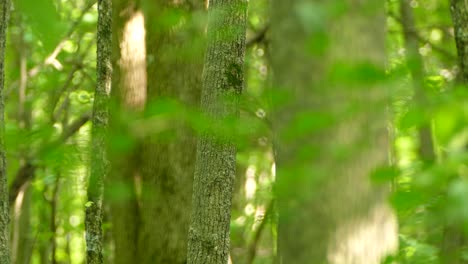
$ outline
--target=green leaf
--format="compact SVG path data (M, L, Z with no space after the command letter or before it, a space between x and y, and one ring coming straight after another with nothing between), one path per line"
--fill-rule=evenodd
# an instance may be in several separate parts
M385 166L386 167L380 167L374 170L371 174L371 180L376 183L385 183L390 182L394 179L399 175L399 171L398 168Z
M63 35L62 33L62 26L59 15L52 0L16 0L15 5L20 13L24 14L27 21L32 28L34 33L40 38L46 52L51 52L58 43Z

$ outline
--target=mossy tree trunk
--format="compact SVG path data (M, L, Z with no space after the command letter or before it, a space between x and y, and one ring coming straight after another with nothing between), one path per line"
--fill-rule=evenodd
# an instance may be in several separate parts
M8 188L7 182L6 167L5 145L4 140L5 119L4 118L4 98L5 54L7 29L10 7L10 0L0 0L0 264L10 264L10 250L9 248L10 244L9 239L10 235L9 228L10 222Z
M103 211L102 207L104 180L107 176L109 168L109 163L107 155L107 132L108 128L109 112L108 108L111 86L112 65L111 64L111 44L112 36L111 32L112 18L112 4L111 0L98 0L98 7L97 49L97 84L95 89L92 120L91 161L87 193L88 197L88 201L86 205L86 215L85 219L86 233L86 240L87 264L99 264L103 263L103 238L102 231Z
M454 29L457 50L460 70L459 77L463 82L468 83L468 5L467 1L463 0L450 0L450 7Z
M207 38L207 47L203 72L201 103L201 109L211 121L213 126L211 130L203 132L198 141L193 192L191 221L190 225L188 245L188 264L224 264L228 262L229 254L230 230L230 212L236 164L236 146L232 135L221 134L220 130L226 126L228 120L235 120L239 113L239 97L242 91L244 83L244 67L247 0L214 0L209 3L209 11ZM224 132L233 132L225 128Z
M396 220L386 201L386 186L375 187L370 181L371 172L387 163L388 146L385 107L388 98L380 82L384 75L385 41L385 24L384 5L383 1L365 0L328 1L322 0L272 0L271 46L273 77L273 99L277 178L276 189L279 212L278 251L277 263L354 264L377 264L388 254L397 249L397 233Z

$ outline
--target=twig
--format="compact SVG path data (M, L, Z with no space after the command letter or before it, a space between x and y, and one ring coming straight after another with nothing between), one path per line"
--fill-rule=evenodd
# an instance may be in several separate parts
M91 116L91 113L86 113L76 120L66 128L63 130L62 135L58 139L43 146L38 152L35 156L41 156L41 153L43 153L59 146L79 130L82 126L88 122ZM37 168L37 165L30 163L26 163L20 167L13 182L12 183L9 190L9 198L10 204L13 204L18 194L21 187L33 177L35 169Z
M264 216L254 236L253 240L248 249L247 258L246 264L252 264L256 256L257 250L257 246L260 240L263 230L264 230L269 218L270 218L273 211L274 201L272 198L266 210L265 211Z
M449 58L450 59L455 60L458 58L457 57L448 51L432 43L427 39L421 36L417 31L418 30L412 30L408 32L412 34L413 34L416 39L421 43L430 45L432 49ZM403 22L400 17L399 17L395 14L393 12L389 12L388 15L394 19L402 25L403 25Z
M269 26L268 24L258 32L257 33L257 34L246 42L246 46L249 47L253 46L255 44L260 43L265 40L267 31L268 31Z
M54 50L46 58L43 62L30 69L28 72L27 77L31 78L36 76L45 66L51 65L55 65L57 67L61 67L56 63L60 63L56 59L63 49L66 43L77 29L79 24L81 23L83 18L89 10L93 7L97 0L90 0L86 6L81 11L80 15L67 32L63 39L59 42ZM10 94L19 84L19 80L12 82L12 83L6 91L4 95L7 99Z

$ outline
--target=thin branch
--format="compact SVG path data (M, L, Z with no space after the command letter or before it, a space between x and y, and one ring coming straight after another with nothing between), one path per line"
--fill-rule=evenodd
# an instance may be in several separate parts
M247 40L246 45L248 47L250 47L254 45L255 44L260 43L264 41L266 37L266 33L268 32L269 25L267 24L266 26L256 33L256 35L251 38L252 39Z
M51 121L53 124L56 120L55 117L56 115L55 110L58 104L63 93L64 93L69 90L68 89L71 84L74 77L77 72L83 71L84 67L82 63L92 46L93 42L90 42L88 46L85 48L84 52L75 59L75 62L73 67L69 73L65 82L59 90L54 93L53 93L51 101Z
M251 264L253 263L256 256L257 251L257 247L259 243L262 234L268 221L271 217L272 211L273 213L274 200L271 200L266 210L265 211L262 221L260 224L248 249L247 258L246 264Z
M86 113L76 120L64 129L61 135L57 140L53 141L48 144L44 145L38 152L35 156L40 156L43 152L49 151L58 147L74 134L83 126L88 122L91 116L91 113ZM28 162L19 168L15 178L10 187L9 193L9 197L10 205L14 203L21 187L33 177L35 169L37 168L37 165Z
M67 40L68 41L76 30L86 14L95 4L97 0L90 0L87 4L81 11L80 15L75 21L69 29L62 40L58 43L54 50L49 54L43 62L30 69L28 73L27 77L31 78L36 76L45 66L51 65L55 65L57 69L59 63L56 59L65 46ZM10 94L19 84L19 80L15 80L5 92L5 96L7 99Z
M425 44L429 44L433 50L434 50L452 60L456 60L458 58L457 57L448 51L432 43L427 39L420 35L418 31L416 30L412 30L408 32L414 35L414 36L420 43ZM403 26L403 22L401 18L392 12L389 12L388 15L394 19Z

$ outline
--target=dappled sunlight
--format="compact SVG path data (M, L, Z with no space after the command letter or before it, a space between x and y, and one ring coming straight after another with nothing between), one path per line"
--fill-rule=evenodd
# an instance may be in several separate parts
M254 197L256 190L257 185L255 177L255 166L251 165L252 166L249 166L246 172L245 191L245 197L247 200L251 200Z
M142 11L136 11L126 23L123 32L123 36L120 45L121 55L119 63L121 70L122 87L126 87L123 90L124 95L122 96L124 105L136 110L142 110L146 102L147 93L146 88L147 82L146 63L145 20Z
M379 264L386 256L394 254L398 248L398 239L396 235L398 232L398 223L395 215L388 205L381 203L372 208L367 217L354 219L353 218L342 220L343 221L335 232L334 237L330 245L328 252L328 261L332 264Z

